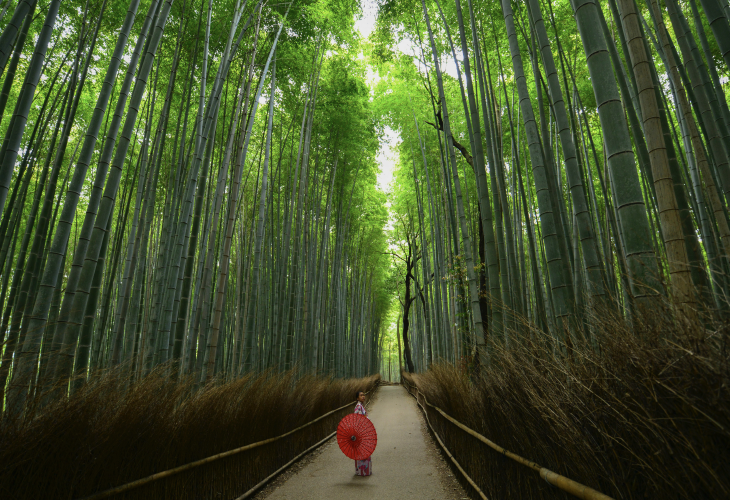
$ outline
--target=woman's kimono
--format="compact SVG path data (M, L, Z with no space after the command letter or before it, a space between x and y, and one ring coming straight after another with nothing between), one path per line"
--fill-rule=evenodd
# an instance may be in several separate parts
M370 476L372 472L371 456L363 460L356 460L356 475L361 476ZM363 405L359 401L355 407L354 413L362 415L367 417L367 412Z

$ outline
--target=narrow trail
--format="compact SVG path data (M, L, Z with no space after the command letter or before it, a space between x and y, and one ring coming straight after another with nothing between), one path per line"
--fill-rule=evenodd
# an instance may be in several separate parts
M378 444L373 456L373 474L368 477L355 476L354 461L347 459L339 449L334 438L319 455L267 495L266 500L295 500L309 499L338 500L347 498L368 499L405 499L434 500L468 498L465 494L438 452L437 447L423 428L422 419L414 401L401 386L384 386L379 391L377 398L369 409L369 416L375 425L378 435Z

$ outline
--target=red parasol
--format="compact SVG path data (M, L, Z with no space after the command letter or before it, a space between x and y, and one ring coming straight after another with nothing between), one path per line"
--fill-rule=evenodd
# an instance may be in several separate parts
M371 456L376 447L377 441L377 436L375 428L369 419L362 415L353 413L345 416L338 425L337 432L337 440L340 448L346 456L354 460L363 460Z

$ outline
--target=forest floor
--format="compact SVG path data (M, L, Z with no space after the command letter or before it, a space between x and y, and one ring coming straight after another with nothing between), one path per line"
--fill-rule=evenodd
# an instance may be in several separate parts
M437 445L430 436L422 415L415 403L402 386L383 386L367 412L378 432L378 445L372 457L373 473L370 477L355 476L354 461L347 459L339 449L334 438L297 464L256 495L255 500L304 500L308 499L339 500L346 498L355 498L359 500L376 499L460 500L469 498L460 485Z

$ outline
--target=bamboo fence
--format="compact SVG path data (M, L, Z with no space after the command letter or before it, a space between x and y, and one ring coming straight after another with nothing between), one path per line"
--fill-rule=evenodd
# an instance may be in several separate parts
M474 480L448 449L434 427L431 423L431 417L435 416L441 425L448 423L460 429L470 436L506 457L538 473L540 477L550 484L578 498L585 500L613 500L612 498L587 486L554 472L516 454L502 447L458 421L439 408L429 403L426 398L417 387L410 384L403 378L403 384L409 394L415 398L418 405L423 412L430 429L445 452L470 485L472 486L482 499L486 500L487 497ZM466 469L471 469L467 464Z
M273 453L280 463L283 459L289 459L285 464L277 468L235 500L243 500L248 498L284 470L305 455L323 444L335 435L336 431L329 434L312 445L308 445L315 438L321 436L325 429L332 429L357 401L353 401L330 411L305 424L278 436L233 449L170 469L85 497L79 500L97 500L123 495L134 490L145 489L133 498L182 498L171 492L170 485L175 491L180 486L184 491L190 482L185 479L161 487L154 483L164 484L168 480L185 472L189 472L224 462L233 458L240 457L234 467L246 467L246 461L260 462L260 456L253 456L243 453L276 443L277 450ZM232 464L224 464L217 467L222 470L224 475L230 475ZM273 464L263 467L259 464L258 471L274 469ZM251 484L250 480L246 481L243 476L233 476L241 478L238 484ZM304 435L302 431L311 429L314 424L318 424L315 430ZM306 448L291 458L292 453L306 446ZM377 389L377 385L366 394L374 393ZM201 483L210 484L209 477ZM185 498L198 498L187 494ZM260 455L272 455L264 452ZM164 496L157 496L161 491ZM282 442L286 437L291 439ZM126 495L122 498L132 498Z

